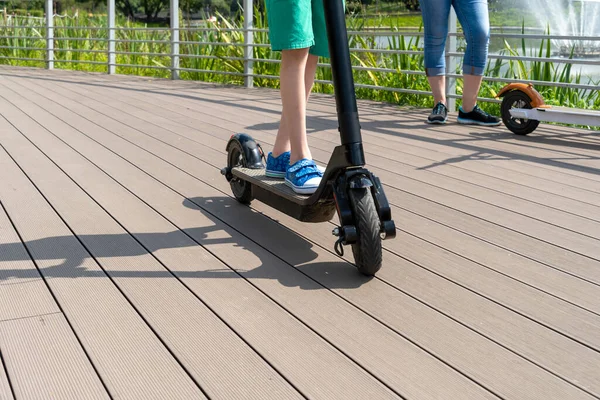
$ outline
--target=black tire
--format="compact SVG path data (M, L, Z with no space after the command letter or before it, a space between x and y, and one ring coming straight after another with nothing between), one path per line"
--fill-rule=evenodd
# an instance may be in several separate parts
M529 120L511 117L510 110L512 108L519 108L532 109L531 98L525 93L519 90L515 90L506 94L503 99L501 107L501 113L504 124L512 133L519 135L527 135L535 130L539 126L539 121L535 120Z
M350 189L349 197L351 206L354 216L358 238L357 243L352 244L352 250L356 265L360 273L369 276L373 276L378 272L382 265L382 246L380 234L380 220L369 188L363 188L361 189Z
M230 183L231 188L235 198L241 203L244 204L249 205L253 199L252 194L252 188L250 183L234 176ZM241 167L247 167L247 161L242 150L241 145L237 142L232 142L228 152L228 168Z

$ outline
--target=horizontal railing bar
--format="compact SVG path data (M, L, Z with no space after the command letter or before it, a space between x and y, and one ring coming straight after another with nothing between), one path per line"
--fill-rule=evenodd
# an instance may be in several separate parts
M58 41L108 41L108 39L104 38L82 38L62 37L54 37L53 40Z
M245 74L236 72L228 71L202 70L204 69L183 68L180 67L175 70L181 71L192 72L196 72L210 74L214 74L231 75L243 77L245 76Z
M406 89L390 87L385 87L374 85L360 84L356 84L355 87L359 88L375 90L380 90L394 92L411 94L424 95L431 95L431 92L410 89Z
M398 50L378 49L374 49L354 48L350 48L350 52L365 53L365 52L369 53L396 54L403 54L420 55L425 53L423 51L413 50Z
M57 47L54 47L53 50L55 53L64 52L84 53L101 54L106 54L108 50L102 50L82 49L75 49L67 48L65 49Z
M187 41L179 41L174 43L184 44L201 45L225 46L246 47L248 46L260 48L268 48L272 45L264 43L256 43L248 44L241 42L209 42Z
M0 29L38 29L43 28L46 26L44 25L33 25L29 26L13 25L0 25Z
M240 61L244 61L246 60L242 57L229 57L217 56L205 55L187 54L181 53L180 52L179 57L183 58L194 59L204 59L225 60ZM252 61L251 58L250 61Z
M167 52L163 53L157 53L141 52L137 52L119 51L115 51L114 54L123 55L138 55L153 56L162 57L160 56L169 57L171 54Z
M126 39L120 39L108 40L107 38L107 41L111 41L117 43L145 43L152 44L150 43L165 44L169 44L172 42L169 40L146 40Z
M175 30L184 31L204 31L209 32L213 31L232 32L268 32L268 28L250 28L252 29L236 28L206 27L182 27L178 28L162 27L115 27L111 28L107 27L79 26L54 26L54 30L73 29L98 30L117 30L132 31L171 31ZM590 41L600 41L600 36L577 36L565 35L543 34L503 33L499 33L491 32L490 37L537 39L567 40ZM347 35L362 36L423 36L425 32L421 31L375 30L367 30L359 31L349 30ZM46 25L34 25L30 26L18 25L2 25L0 29L43 29ZM465 36L462 32L448 34L451 36Z
M511 83L521 83L530 84L538 86L554 87L561 88L568 88L588 90L597 90L599 86L592 85L588 85L569 83L556 82L550 81L528 80L519 79L513 78L501 78L484 76L483 79L488 82ZM462 79L464 76L457 74L448 74L445 76L452 78Z
M74 63L85 64L102 65L106 65L108 64L104 61L98 61L78 60L72 60L56 59L56 58L53 60L55 64L58 63Z
M563 40L592 41L600 41L600 36L577 36L545 34L522 34L500 33L491 33L489 37L501 37L505 38L526 39L540 39ZM463 33L450 33L449 36L465 37Z
M45 46L44 48L36 47L24 47L6 46L0 46L0 49L20 50L27 50L40 51L44 51L46 50Z
M35 36L37 37L29 36L0 36L0 39L25 39L40 40L44 40L46 39L42 36Z
M45 59L31 58L19 57L1 56L0 55L0 59L12 60L27 61L34 61L45 62Z
M490 98L482 97L480 97L478 95L477 100L479 101L493 103L502 103L502 100ZM458 99L462 99L462 95L458 94L447 94L447 97L452 98Z
M152 65L141 65L133 64L109 63L105 63L103 64L113 66L120 67L135 68L150 69L171 70L171 67Z
M511 56L490 54L489 53L488 58L505 60L524 61L546 62L555 63L572 64L587 65L597 65L599 64L598 60L567 59L538 57L518 56ZM450 52L445 54L450 56L463 57L465 53L457 52Z

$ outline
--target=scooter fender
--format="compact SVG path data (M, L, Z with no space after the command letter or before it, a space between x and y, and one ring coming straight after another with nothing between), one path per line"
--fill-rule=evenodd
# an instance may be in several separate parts
M531 106L534 108L544 107L545 103L543 98L539 92L534 88L532 84L518 83L510 83L502 88L496 97L504 97L509 91L519 90L523 92L528 95L531 100Z
M259 144L249 135L244 133L238 133L231 136L228 142L226 147L226 151L229 152L231 147L234 143L238 143L242 150L247 164L247 168L252 169L264 169L265 167L262 161L263 157L263 153L261 148Z

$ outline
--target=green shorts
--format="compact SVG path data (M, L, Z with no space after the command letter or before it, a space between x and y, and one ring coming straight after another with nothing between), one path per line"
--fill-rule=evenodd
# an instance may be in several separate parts
M310 54L329 58L329 47L324 12L323 0L266 0L266 4L269 28L269 37L272 49L276 51L306 48L310 48Z

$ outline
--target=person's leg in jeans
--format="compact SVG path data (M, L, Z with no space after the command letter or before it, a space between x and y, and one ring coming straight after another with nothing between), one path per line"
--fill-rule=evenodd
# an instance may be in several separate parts
M462 105L459 110L458 123L486 125L499 125L501 120L486 113L477 106L477 99L480 89L483 75L487 62L489 40L490 32L488 6L487 0L453 0L453 6L466 38L467 46L463 62L463 74L464 80Z
M434 108L431 114L428 118L427 122L432 123L445 123L447 118L447 114L445 90L446 83L445 76L446 72L445 57L445 46L448 33L448 19L452 0L420 0L424 29L424 44L425 66L427 78L434 96Z

